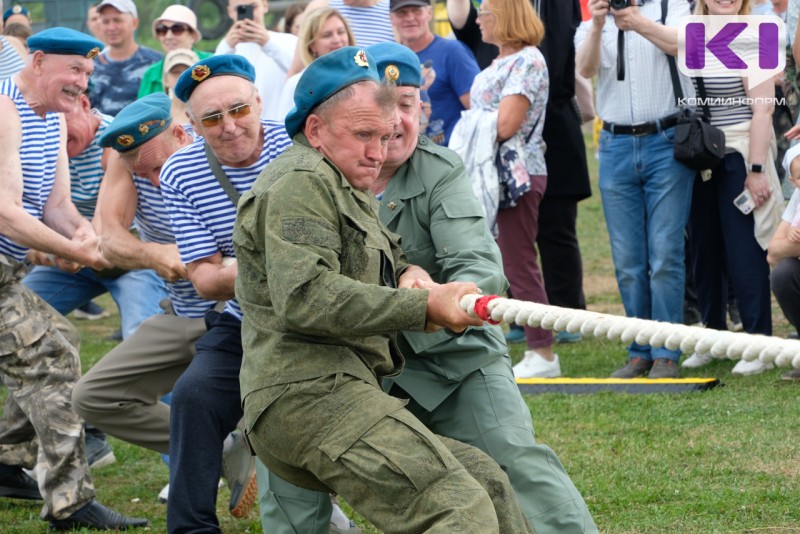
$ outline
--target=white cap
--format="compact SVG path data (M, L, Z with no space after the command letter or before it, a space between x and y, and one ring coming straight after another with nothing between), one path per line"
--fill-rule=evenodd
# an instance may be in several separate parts
M122 13L127 13L131 14L134 18L138 18L138 14L137 9L135 3L131 0L104 0L99 4L98 4L96 9L99 14L104 7L109 6L113 7Z
M196 40L202 39L202 35L199 30L197 24L197 15L189 8L180 4L175 4L167 7L161 15L153 21L152 26L153 35L155 35L156 27L161 23L168 21L186 24L194 32Z

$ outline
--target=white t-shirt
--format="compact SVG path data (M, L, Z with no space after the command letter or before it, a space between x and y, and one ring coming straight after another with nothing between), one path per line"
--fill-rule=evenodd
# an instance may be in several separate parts
M254 66L256 74L255 83L262 100L262 112L261 117L268 120L283 121L286 115L279 112L281 94L288 70L292 62L297 46L297 37L291 34L269 31L270 37L269 41L262 47L255 43L238 43L234 49L223 39L216 48L215 54L237 54L246 58Z

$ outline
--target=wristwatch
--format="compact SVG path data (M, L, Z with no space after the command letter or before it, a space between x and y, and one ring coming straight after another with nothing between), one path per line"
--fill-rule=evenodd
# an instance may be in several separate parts
M754 173L760 173L764 172L764 169L762 164L751 164L751 166L750 171Z

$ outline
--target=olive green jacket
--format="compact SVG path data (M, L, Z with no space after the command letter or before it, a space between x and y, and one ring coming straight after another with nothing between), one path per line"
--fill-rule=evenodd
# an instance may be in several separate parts
M399 372L403 362L391 335L402 330L421 330L425 328L428 290L395 288L397 278L408 266L396 238L378 221L375 196L352 188L340 171L319 152L309 147L304 134L297 134L293 146L265 167L250 191L240 199L233 238L238 265L235 293L244 313L242 332L244 355L240 378L242 399L260 389L344 372L378 385L378 378ZM261 399L251 404L265 406L271 399Z
M435 144L424 136L420 136L417 147L411 157L391 178L380 202L380 219L391 231L400 235L402 248L410 263L423 267L436 282L469 281L476 283L486 295L501 294L509 287L503 272L500 252L484 221L481 207L474 194L462 161L455 152ZM384 390L396 383L426 409L433 410L470 374L507 353L507 347L500 327L488 326L470 329L459 336L445 329L434 333L405 331L398 338L398 343L406 360L406 367L401 375L384 381Z

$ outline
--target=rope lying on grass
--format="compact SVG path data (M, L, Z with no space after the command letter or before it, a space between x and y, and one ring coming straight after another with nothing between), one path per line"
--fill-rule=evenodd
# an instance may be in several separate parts
M751 361L757 359L765 363L773 363L779 366L800 368L800 341L767 336L716 330L678 324L617 316L582 310L571 309L491 296L465 295L459 305L471 315L493 323L505 322L523 325L598 337L606 337L611 340L660 347L664 346L671 350L679 349L685 353L711 354L714 358Z

